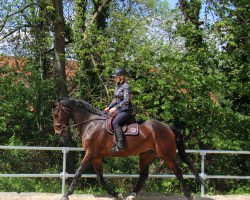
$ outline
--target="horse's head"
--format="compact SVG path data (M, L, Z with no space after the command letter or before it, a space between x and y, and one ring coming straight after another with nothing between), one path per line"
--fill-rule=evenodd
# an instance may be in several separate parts
M57 102L53 104L52 117L53 115L53 122L55 134L60 136L61 135L66 131L69 125L70 120L71 116L71 109L61 104L59 103L61 102Z

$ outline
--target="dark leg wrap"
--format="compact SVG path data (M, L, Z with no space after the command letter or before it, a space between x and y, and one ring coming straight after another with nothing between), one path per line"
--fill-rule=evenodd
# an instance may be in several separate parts
M103 186L110 195L117 198L118 196L118 192L114 191L107 183L104 178L102 174L98 174L100 175L97 175L98 181L101 186Z
M84 171L87 167L88 166L85 166L81 165L78 169L75 174L72 182L69 188L67 193L64 195L62 196L68 198L69 195L73 194L76 184L79 178L80 178Z
M139 194L138 193L141 189L143 185L148 177L148 172L142 172L144 173L140 173L140 175L136 185L132 192L133 193Z

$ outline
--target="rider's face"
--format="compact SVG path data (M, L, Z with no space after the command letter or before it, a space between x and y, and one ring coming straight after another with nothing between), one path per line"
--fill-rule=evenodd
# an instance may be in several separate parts
M114 80L116 84L120 82L123 78L123 76L116 76L115 75Z

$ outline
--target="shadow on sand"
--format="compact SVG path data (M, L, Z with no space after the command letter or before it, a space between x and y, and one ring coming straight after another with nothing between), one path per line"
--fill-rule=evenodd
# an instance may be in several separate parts
M136 200L186 200L186 198L182 195L177 194L175 195L160 194L144 193L140 193L136 198ZM194 195L193 198L193 200L214 200L213 198L209 197L203 197L196 195ZM106 195L94 195L96 199L108 198L109 199L116 199ZM124 200L131 194L123 194L123 198Z

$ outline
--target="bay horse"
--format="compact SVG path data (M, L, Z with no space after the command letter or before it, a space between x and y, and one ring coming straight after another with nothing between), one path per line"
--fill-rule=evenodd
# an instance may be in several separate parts
M79 130L79 134L85 153L84 157L79 167L76 172L67 192L63 196L60 200L69 200L69 195L73 194L76 183L83 173L86 168L92 164L96 172L99 184L104 187L107 192L114 197L121 199L123 198L121 194L118 194L113 188L108 185L103 176L102 162L105 157L122 157L134 155L139 155L139 160L140 174L136 185L133 189L131 195L126 199L129 200L135 199L142 187L149 174L149 166L154 158L158 157L167 164L180 182L184 195L189 200L193 199L188 188L184 181L182 171L175 160L177 146L179 158L186 163L194 175L198 183L204 184L203 180L196 171L187 157L185 151L183 139L181 133L175 128L167 125L155 119L150 119L139 125L139 136L127 136L124 140L124 151L112 153L111 149L114 142L113 137L106 129L106 114L88 103L84 101L72 98L68 98L55 101L52 110L54 128L55 134L61 136L69 127L74 126ZM70 119L73 119L74 124L70 124Z

